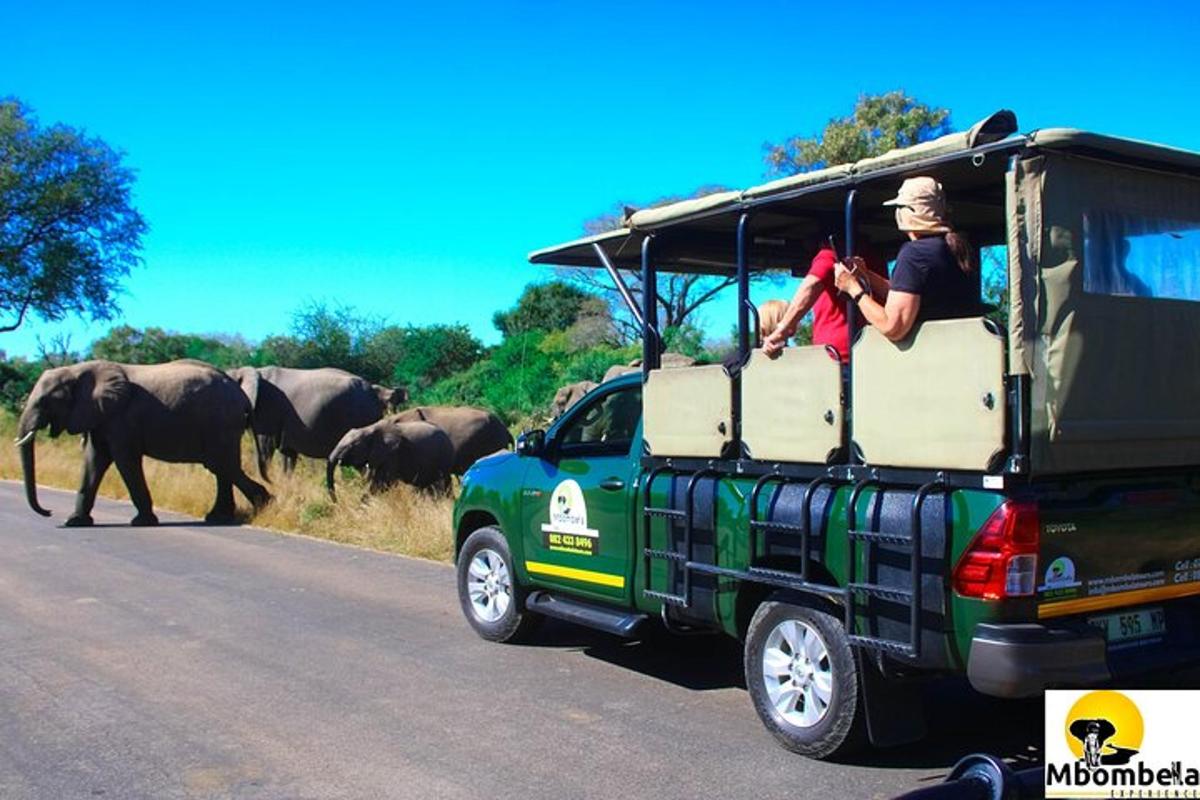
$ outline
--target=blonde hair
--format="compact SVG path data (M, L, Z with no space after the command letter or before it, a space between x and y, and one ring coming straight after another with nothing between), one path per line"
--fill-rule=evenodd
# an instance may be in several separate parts
M763 302L758 306L759 326L759 335L760 339L766 338L779 324L783 319L788 307L788 302L778 299L772 299Z

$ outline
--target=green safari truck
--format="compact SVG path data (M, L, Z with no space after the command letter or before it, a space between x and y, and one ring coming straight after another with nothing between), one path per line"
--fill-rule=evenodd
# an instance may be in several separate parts
M467 620L482 637L502 643L526 637L547 616L633 638L651 620L673 631L716 631L743 640L746 686L765 727L789 750L824 759L868 742L880 746L915 740L925 732L916 686L923 675L962 674L980 692L1001 697L1034 697L1047 687L1093 685L1200 660L1200 154L1068 129L1019 134L1012 112L997 112L970 130L864 161L632 214L624 228L533 253L532 262L605 269L643 330L643 369L599 385L548 428L522 434L514 452L482 459L466 475L454 515L459 596ZM821 347L793 347L771 360L758 347L750 277L757 271L802 270L833 211L846 221L836 233L847 257L867 238L874 253L893 254L902 241L883 203L906 177L932 175L947 188L957 229L1003 260L1007 274L1006 307L976 316L921 322L903 342L893 343L849 313L852 345L847 365ZM739 356L726 364L663 369L655 311L658 270L736 276ZM641 272L640 298L625 285L628 270Z

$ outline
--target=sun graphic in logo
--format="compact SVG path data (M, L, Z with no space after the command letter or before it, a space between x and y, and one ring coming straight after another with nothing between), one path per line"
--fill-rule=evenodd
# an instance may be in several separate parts
M1090 768L1113 765L1127 764L1140 750L1144 735L1144 722L1139 709L1127 696L1116 691L1105 690L1087 693L1073 705L1066 717L1065 733L1067 742L1073 754Z

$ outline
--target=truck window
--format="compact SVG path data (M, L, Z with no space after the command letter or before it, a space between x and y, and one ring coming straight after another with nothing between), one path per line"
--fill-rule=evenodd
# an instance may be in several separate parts
M573 457L585 457L591 455L625 455L629 453L641 417L642 407L642 386L631 386L607 393L588 402L565 422L557 437L561 454Z
M1083 251L1084 289L1087 293L1134 297L1200 301L1200 222L1164 219L1106 210L1092 210L1083 215L1084 245Z

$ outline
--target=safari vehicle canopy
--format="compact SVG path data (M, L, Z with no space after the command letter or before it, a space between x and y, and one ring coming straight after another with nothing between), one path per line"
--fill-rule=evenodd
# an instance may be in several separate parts
M1048 129L1018 136L1013 113L1001 111L962 132L877 157L631 214L622 229L533 252L531 262L607 269L645 330L644 436L649 456L728 463L740 471L766 462L783 471L811 468L849 480L866 476L918 484L924 474L955 485L1001 488L1010 480L1116 470L1181 467L1200 463L1200 154L1070 129ZM818 347L790 348L775 362L752 350L753 315L748 276L755 270L795 269L812 257L802 246L833 212L844 215L844 252L850 256L863 238L877 251L894 252L902 241L889 209L882 206L905 177L930 174L945 186L954 223L978 247L1006 247L1008 331L982 317L926 322L896 345L869 328L852 332L849 396L844 398L839 366ZM729 373L720 365L671 370L657 368L662 339L654 321L656 271L737 274L741 368ZM639 269L645 288L638 305L620 277L621 269Z

